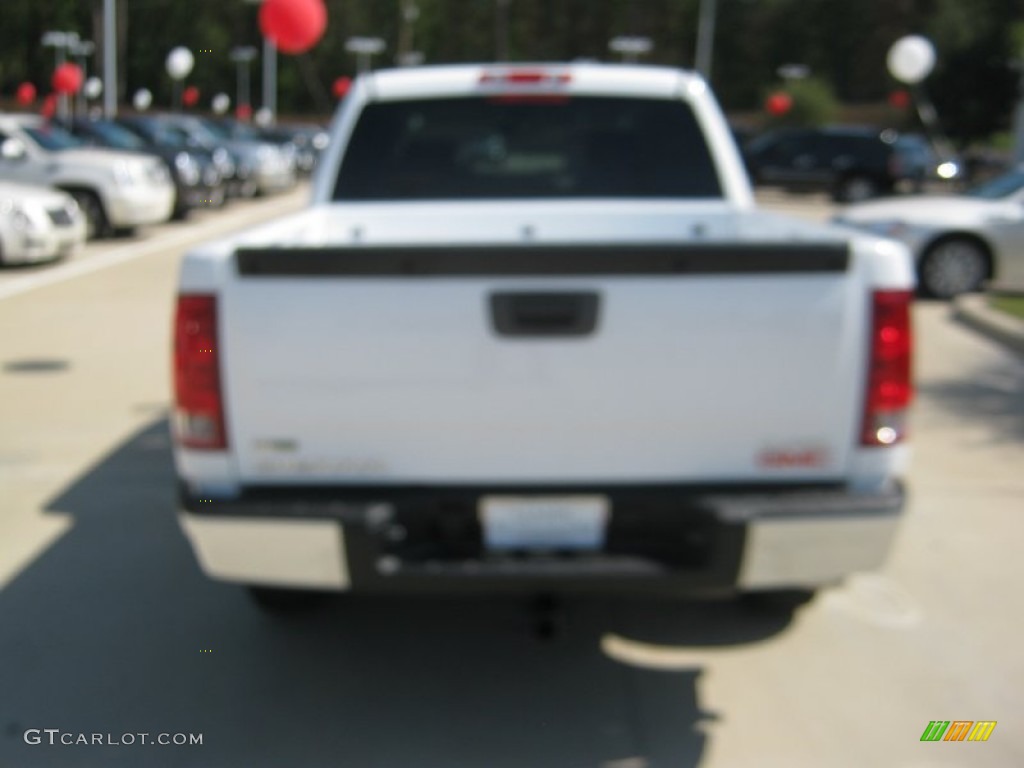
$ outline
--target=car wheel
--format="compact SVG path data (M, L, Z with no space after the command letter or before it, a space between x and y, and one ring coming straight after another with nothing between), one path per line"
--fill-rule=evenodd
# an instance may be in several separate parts
M249 586L247 590L251 599L263 612L274 615L290 615L306 612L322 604L329 593L309 590L254 586Z
M76 202L85 217L87 239L90 240L110 234L110 228L100 199L94 192L87 190L68 190L68 192Z
M174 206L172 210L171 220L176 221L183 221L188 218L192 210L190 206L181 199L180 193L176 198Z
M928 296L943 299L949 299L961 294L978 290L989 275L989 262L988 253L983 244L970 238L955 236L938 241L929 248L919 264L918 276L921 292Z
M790 613L812 601L817 593L811 589L774 590L753 591L741 593L739 599L742 608L754 613Z
M835 194L835 198L838 202L851 203L866 200L877 196L880 190L878 184L870 178L865 176L855 175L844 178L840 183Z

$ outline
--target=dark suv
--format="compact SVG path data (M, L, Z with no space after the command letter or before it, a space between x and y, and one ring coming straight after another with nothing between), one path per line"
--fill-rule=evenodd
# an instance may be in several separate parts
M755 184L785 187L794 191L828 191L836 201L851 202L891 193L899 182L913 177L917 169L895 131L853 127L831 127L815 129L781 129L764 134L748 143L744 149L744 157L752 180Z

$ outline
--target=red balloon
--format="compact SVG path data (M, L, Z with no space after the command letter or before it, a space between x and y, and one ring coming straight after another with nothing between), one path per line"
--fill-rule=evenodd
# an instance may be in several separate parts
M54 72L52 79L52 84L53 88L57 93L66 94L76 93L81 87L84 79L82 69L75 64L69 62L59 65Z
M192 107L196 105L200 98L200 92L197 86L191 85L184 89L182 96L182 102L187 107Z
M20 106L29 106L35 101L37 94L34 84L26 81L21 83L18 87L16 93L16 100Z
M52 94L48 94L45 98L40 109L40 114L47 119L52 118L56 112L56 108L57 104L56 95Z
M341 99L345 97L350 89L351 85L351 78L346 76L342 76L335 79L332 85L332 90L333 94L337 99Z
M273 42L280 51L290 54L297 54L305 52L315 45L323 36L327 22L327 11L322 0L264 0L259 12L259 22L262 33Z
M888 97L888 102L890 106L896 109L905 109L910 106L911 101L909 92L905 90L897 90L890 93Z
M252 117L253 111L251 105L242 103L238 105L235 112L237 120L247 121Z
M780 91L772 94L768 97L765 103L766 110L773 116L781 116L789 112L793 104L792 97L787 93Z

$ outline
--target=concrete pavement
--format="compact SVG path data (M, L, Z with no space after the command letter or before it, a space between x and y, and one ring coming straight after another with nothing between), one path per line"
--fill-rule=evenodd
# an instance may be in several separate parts
M337 599L320 611L284 624L264 618L233 586L209 583L199 573L173 518L174 492L167 426L169 338L174 276L184 241L162 249L157 233L151 252L0 298L0 703L0 766L432 766L652 768L686 766L721 768L1005 767L1024 764L1024 618L1017 589L1024 575L1018 544L1024 539L1024 361L955 323L946 304L925 301L915 306L918 396L912 419L915 458L909 481L912 502L887 567L828 591L794 617L743 614L736 606L587 598L566 601L563 632L546 642L532 635L527 607L518 599ZM202 747L25 745L23 733L33 727L79 733L202 732ZM922 743L919 736L933 719L998 720L989 742L979 744ZM273 198L251 209L253 220L288 207ZM785 202L787 211L820 218L813 201Z

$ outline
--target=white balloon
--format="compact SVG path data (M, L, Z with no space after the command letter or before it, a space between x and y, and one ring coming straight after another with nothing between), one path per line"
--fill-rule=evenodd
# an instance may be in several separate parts
M188 76L194 66L194 57L190 50L184 47L180 46L171 50L167 57L165 65L168 73L174 80L181 80Z
M85 96L89 99L95 99L99 97L103 90L103 82L99 77L91 76L86 81L83 88Z
M230 106L231 101L229 96L224 93L218 93L213 98L211 104L213 111L217 114L223 114L227 112Z
M133 99L133 106L139 111L146 111L152 103L153 95L147 88L142 88L135 92Z
M262 107L254 113L254 120L256 124L262 127L269 126L273 121L273 113L268 107Z
M910 35L899 39L890 48L887 58L887 64L889 71L896 79L908 84L916 84L929 75L934 67L936 59L936 52L934 47L928 39L918 35Z

